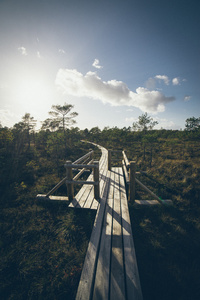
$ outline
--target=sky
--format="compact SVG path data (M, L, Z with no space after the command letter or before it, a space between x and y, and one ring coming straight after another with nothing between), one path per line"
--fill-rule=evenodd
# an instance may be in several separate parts
M187 118L200 116L200 4L198 0L126 0L122 1L114 0L101 1L89 0L0 0L0 124L10 127L21 121L26 112L37 120L37 129L41 127L43 121L48 118L52 105L72 104L78 114L76 126L82 129L98 126L101 130L105 127L129 127L145 112L159 123L155 128L176 129L184 129Z

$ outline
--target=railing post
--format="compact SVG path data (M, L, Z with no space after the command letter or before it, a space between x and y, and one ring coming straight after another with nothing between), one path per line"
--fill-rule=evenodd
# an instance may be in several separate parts
M65 168L66 166L66 174L67 180L71 181L73 180L72 167L72 162L70 161L66 161ZM67 186L68 197L69 201L72 201L74 197L74 187L72 183L68 183L66 184Z
M134 161L132 161L130 162L129 177L129 196L128 200L132 202L133 204L135 200L135 179L136 165Z
M93 173L94 181L98 183L96 184L94 184L94 197L97 201L100 197L100 193L99 180L99 163L98 161L94 161L93 163L96 167L93 169Z
M92 161L94 158L94 151L91 149L88 150L93 152L91 153L90 158Z
M112 150L108 149L108 170L111 171L111 151Z

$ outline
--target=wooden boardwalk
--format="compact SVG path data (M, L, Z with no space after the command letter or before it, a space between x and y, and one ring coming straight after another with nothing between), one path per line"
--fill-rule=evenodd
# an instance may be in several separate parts
M80 208L95 209L96 211L100 203L100 201L95 199L94 196L94 186L92 185L87 185L85 184L80 190L70 204L69 207ZM107 175L108 155L108 151L104 148L100 146L96 146L101 149L102 154L101 158L99 162L99 173L100 187L100 191L101 195L103 190L106 183L105 179ZM93 176L92 174L88 177L87 181L91 181L93 180Z
M112 299L116 300L121 299L141 300L142 296L132 233L127 200L124 179L121 167L113 168L110 172L107 168L108 162L108 152L105 148L98 146L102 150L102 155L99 163L100 183L100 200L94 198L93 186L88 185L84 185L68 207L81 208L96 209L97 211L91 236L86 255L80 280L76 297L77 300L101 299L103 300ZM88 181L92 180L89 176Z
M96 216L84 263L80 280L76 296L76 300L89 300L93 299L112 300L142 300L142 295L137 264L129 213L128 204L124 178L126 181L126 185L129 186L129 198L133 201L136 206L165 204L163 205L173 205L172 200L163 200L155 194L134 176L143 172L135 172L135 162L129 162L123 150L122 152L123 158L122 167L111 168L111 152L120 152L116 150L108 150L96 144L91 143L101 149L102 155L99 162L93 160L93 150L73 163L68 160L65 165L67 176L58 183L45 195L38 194L37 198L42 200L67 201L71 201L69 207L77 209L91 209L96 210ZM153 196L156 200L135 200L135 183L139 184L144 190ZM51 196L61 185L67 183L68 197L64 196ZM86 181L76 181L83 173L86 169L92 169L93 171ZM75 197L73 184L84 184L78 193ZM72 169L78 169L79 173L73 177Z

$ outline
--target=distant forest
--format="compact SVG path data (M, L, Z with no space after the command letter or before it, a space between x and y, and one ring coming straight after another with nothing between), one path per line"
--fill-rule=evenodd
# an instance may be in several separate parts
M68 209L66 204L38 203L35 197L38 193L45 194L65 176L64 164L66 160L74 161L88 152L91 147L94 151L96 159L100 157L99 149L82 141L85 140L93 142L110 149L125 150L129 160L136 161L138 170L145 170L148 174L141 180L163 199L173 199L174 208L147 209L136 211L133 205L129 204L132 225L135 239L141 283L145 299L200 299L200 283L198 271L200 266L200 260L199 256L200 246L199 240L200 230L199 220L200 208L200 118L191 117L186 120L185 130L154 130L155 122L146 114L142 115L131 127L121 129L117 127L110 128L106 126L102 131L97 127L82 130L75 126L75 119L78 113L72 112L73 106L66 104L62 106L54 105L50 114L50 118L44 121L40 130L35 130L36 121L28 112L21 121L10 128L0 126L0 246L1 250L0 267L0 299L7 299L70 299L74 299L95 215L91 212L76 212ZM66 186L62 186L56 193L63 195L67 194ZM136 197L145 199L145 195L138 189ZM163 284L167 279L168 285ZM152 269L156 270L152 276Z

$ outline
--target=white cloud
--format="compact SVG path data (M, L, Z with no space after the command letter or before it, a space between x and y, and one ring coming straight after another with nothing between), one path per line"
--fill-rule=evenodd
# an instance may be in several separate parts
M103 67L99 65L99 60L97 59L95 59L92 65L94 67L98 69L104 68Z
M166 85L169 85L170 80L169 80L168 76L164 75L156 75L155 78L159 80L163 80Z
M175 85L179 85L180 83L180 78L178 77L172 79L172 84Z
M65 50L61 49L59 49L58 52L62 54L65 54L66 53Z
M184 97L184 101L186 102L191 100L191 96L187 95Z
M37 51L37 58L41 59L42 58L40 53L41 52Z
M146 82L145 84L146 88L151 89L149 90L155 89L156 83L156 82L155 78L150 77Z
M26 56L27 55L27 51L25 47L18 47L18 50L21 54Z
M140 109L144 112L156 113L165 111L165 105L176 99L173 97L167 97L160 92L155 90L151 91L143 87L138 87L135 92L131 91L125 83L121 81L113 80L108 81L104 81L94 72L88 72L85 76L81 73L76 70L64 69L60 69L57 74L55 82L62 92L75 96L82 97L88 97L93 99L97 99L101 100L104 104L108 103L114 106L123 106L136 107Z
M7 83L0 83L0 89L7 89L9 87Z

